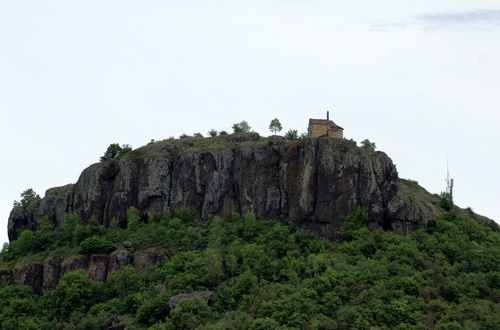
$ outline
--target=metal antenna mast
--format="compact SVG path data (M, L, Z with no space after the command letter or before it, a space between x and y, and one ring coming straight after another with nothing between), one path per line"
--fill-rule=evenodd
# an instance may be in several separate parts
M450 178L449 169L449 165L448 156L447 159L447 177L445 180L447 183L446 193L452 198L453 192L453 180L454 179Z

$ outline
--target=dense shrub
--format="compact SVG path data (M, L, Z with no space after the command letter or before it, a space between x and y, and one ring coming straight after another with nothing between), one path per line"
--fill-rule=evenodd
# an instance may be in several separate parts
M55 290L46 297L48 304L53 306L56 308L51 310L53 316L60 320L68 320L71 315L76 312L84 313L103 296L99 294L99 285L88 278L86 273L82 270L76 270L65 274L61 279Z
M449 193L442 192L440 195L440 201L439 203L440 207L447 211L450 211L453 207L453 202L452 195Z
M130 145L126 144L125 144L121 146L117 143L114 143L109 145L106 151L102 157L100 157L100 161L103 162L113 159L118 159L124 155L132 151L132 147Z
M14 207L20 206L26 209L31 203L41 199L41 197L31 188L29 188L21 193L21 197L22 197L20 201L14 201L13 206L14 204Z
M115 246L112 244L106 241L102 238L98 236L94 235L84 240L80 243L80 253L88 255L91 254L104 254L109 253L115 250Z

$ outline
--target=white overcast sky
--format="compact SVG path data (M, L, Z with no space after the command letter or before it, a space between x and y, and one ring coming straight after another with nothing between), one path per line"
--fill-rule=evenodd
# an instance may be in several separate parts
M253 0L92 1L0 0L0 108L1 112L0 213L0 244L7 240L7 221L14 200L19 200L21 191L31 188L43 196L48 188L76 182L83 169L98 161L110 143L130 144L136 149L151 140L214 129L231 131L231 125L245 119L260 135L270 135L269 122L276 117L280 119L285 132L290 129L306 132L308 118L323 118L329 109L331 119L344 128L344 136L359 142L367 137L392 158L401 177L416 180L432 193L444 192L448 158L450 174L455 180L454 198L456 204L500 221L498 184L500 180L498 165L500 158L500 3L496 0L411 1Z

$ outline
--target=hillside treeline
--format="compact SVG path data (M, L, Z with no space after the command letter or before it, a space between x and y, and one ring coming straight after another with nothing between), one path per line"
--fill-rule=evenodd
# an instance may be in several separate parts
M341 231L344 241L332 243L279 220L257 217L251 213L201 221L189 210L165 211L142 222L135 208L129 208L127 228L120 228L115 221L106 229L93 218L85 225L75 216L69 216L62 229L56 233L49 219L40 219L38 231L24 230L16 241L4 247L0 255L3 267L78 254L106 254L123 248L123 241L131 242L136 250L168 250L170 257L147 269L136 269L128 265L109 275L104 283L92 281L82 269L66 273L55 289L38 296L26 286L0 281L0 328L6 329L106 329L112 326L117 329L358 329L500 329L500 231L494 223L482 224L453 209L407 236L381 229L370 231L366 228L367 216L362 209L355 210L350 217L344 219ZM208 301L198 297L181 299L174 308L167 309L167 304L174 295L209 289L215 293Z

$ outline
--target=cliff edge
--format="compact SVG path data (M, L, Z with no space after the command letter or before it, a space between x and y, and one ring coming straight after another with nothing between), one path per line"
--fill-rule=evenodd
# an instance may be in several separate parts
M113 217L120 223L125 224L127 207L135 206L143 219L168 207L173 209L184 208L195 209L203 219L251 211L256 214L282 218L291 223L296 223L322 237L332 240L338 240L342 217L349 215L356 206L363 206L368 213L370 229L380 228L409 232L414 229L418 222L430 220L435 215L432 211L412 202L401 185L395 165L385 153L357 147L355 142L343 139L320 138L283 144L265 143L256 132L201 139L186 139L153 143L139 149L120 159L94 164L85 169L75 184L49 189L44 198L29 205L26 210L21 207L15 207L9 216L8 231L10 241L17 238L16 230L24 226L35 230L37 219L46 216L60 228L67 213L77 214L85 221L94 215L102 225L108 226Z

